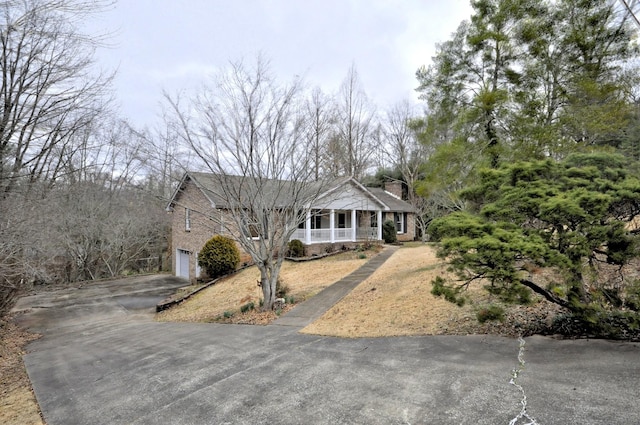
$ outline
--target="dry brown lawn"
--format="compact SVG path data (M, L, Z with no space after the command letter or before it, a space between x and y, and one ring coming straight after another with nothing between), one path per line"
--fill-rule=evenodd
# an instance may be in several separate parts
M435 247L422 244L409 244L400 248L378 270L320 318L301 331L305 333L345 337L372 337L385 336L484 333L490 331L486 325L479 325L475 317L478 308L492 302L479 285L466 293L471 302L461 308L431 294L431 280L438 275L447 275L446 266L435 256ZM219 282L176 307L159 314L157 320L166 321L242 323L251 324L267 324L278 318L275 312L262 313L256 310L241 314L240 307L250 302L258 306L262 294L256 283L260 275L254 267ZM286 262L281 272L281 279L297 302L310 298L319 291L360 267L366 260L358 258L359 253L351 252L315 261L299 263ZM288 305L280 313L284 314L296 306ZM368 258L376 253L367 252Z
M435 249L428 245L412 245L398 249L372 276L363 282L319 319L301 331L305 333L347 337L372 337L402 335L423 335L448 333L451 326L466 322L474 323L474 306L470 305L461 308L431 294L431 280L438 275L446 275L446 267L435 255ZM470 295L480 301L481 295L479 291L471 291Z
M304 333L343 337L378 337L387 336L493 334L514 337L525 334L543 324L549 325L560 308L545 302L539 297L534 296L532 305L506 305L485 291L481 283L474 284L464 293L467 303L460 307L430 293L432 288L431 281L437 276L450 277L443 262L436 257L436 248L430 245L410 244L397 250L379 269L321 317L300 332ZM478 323L477 312L491 304L501 306L505 313L505 322L493 321Z
M24 331L8 320L0 319L0 424L9 425L42 425L43 423L39 413L39 409L33 393L31 387L22 358L24 348L28 342L37 338L38 336Z
M267 314L260 314L256 311L246 315L238 314L241 306L251 302L257 307L262 296L261 289L256 285L260 278L258 268L252 267L220 281L177 306L156 315L158 321L202 322L221 321L225 312L234 313L234 318L227 322L242 323L267 323L276 317L275 313ZM287 297L293 297L296 303L306 300L333 283L357 269L373 256L378 255L376 251L371 250L362 253L354 252L348 252L325 258L306 262L285 262L282 267L280 277L281 283L288 288Z

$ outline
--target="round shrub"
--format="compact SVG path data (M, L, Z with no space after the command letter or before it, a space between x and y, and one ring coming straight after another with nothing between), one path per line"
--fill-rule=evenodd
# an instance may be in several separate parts
M397 240L397 234L395 225L393 221L389 220L388 220L383 223L382 233L383 235L383 239L385 243L395 243Z
M288 248L287 255L290 257L298 258L300 257L304 257L305 253L305 249L304 245L301 241L297 239L292 239L288 244Z
M236 270L240 262L240 253L235 243L232 239L218 235L210 239L205 245L198 255L198 264L206 271L210 278L215 278L229 273Z
M477 313L477 319L480 323L484 323L488 321L498 321L503 322L504 320L505 311L502 307L495 305L490 305L480 309Z

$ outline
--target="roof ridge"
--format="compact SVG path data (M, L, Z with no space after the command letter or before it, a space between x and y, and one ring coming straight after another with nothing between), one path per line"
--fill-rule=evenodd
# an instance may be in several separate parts
M386 190L387 189L382 189L384 192L390 195L399 200L407 202L405 200L400 197L399 197L395 194Z

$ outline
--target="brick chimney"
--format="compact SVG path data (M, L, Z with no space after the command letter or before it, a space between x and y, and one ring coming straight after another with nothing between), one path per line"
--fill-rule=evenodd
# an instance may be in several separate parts
M394 180L395 181L386 181L384 184L384 190L392 194L398 198L403 200L403 196L402 183L403 182Z

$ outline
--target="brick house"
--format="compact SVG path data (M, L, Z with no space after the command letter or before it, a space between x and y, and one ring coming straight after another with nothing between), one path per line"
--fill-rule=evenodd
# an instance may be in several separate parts
M352 246L367 241L378 242L382 240L382 223L387 220L394 221L399 241L409 241L415 238L415 215L412 206L401 199L401 188L398 184L385 186L385 189L365 187L353 178L335 180L319 198L306 214L306 220L299 225L290 239L298 239L303 242L307 255L318 254L329 250ZM200 276L200 269L197 264L197 254L208 240L216 234L229 234L221 224L229 213L220 198L216 196L216 176L210 173L186 172L167 206L167 210L171 215L171 252L173 256L173 270L175 275L194 280ZM243 260L249 261L248 255L244 254ZM249 238L250 232L242 230Z

